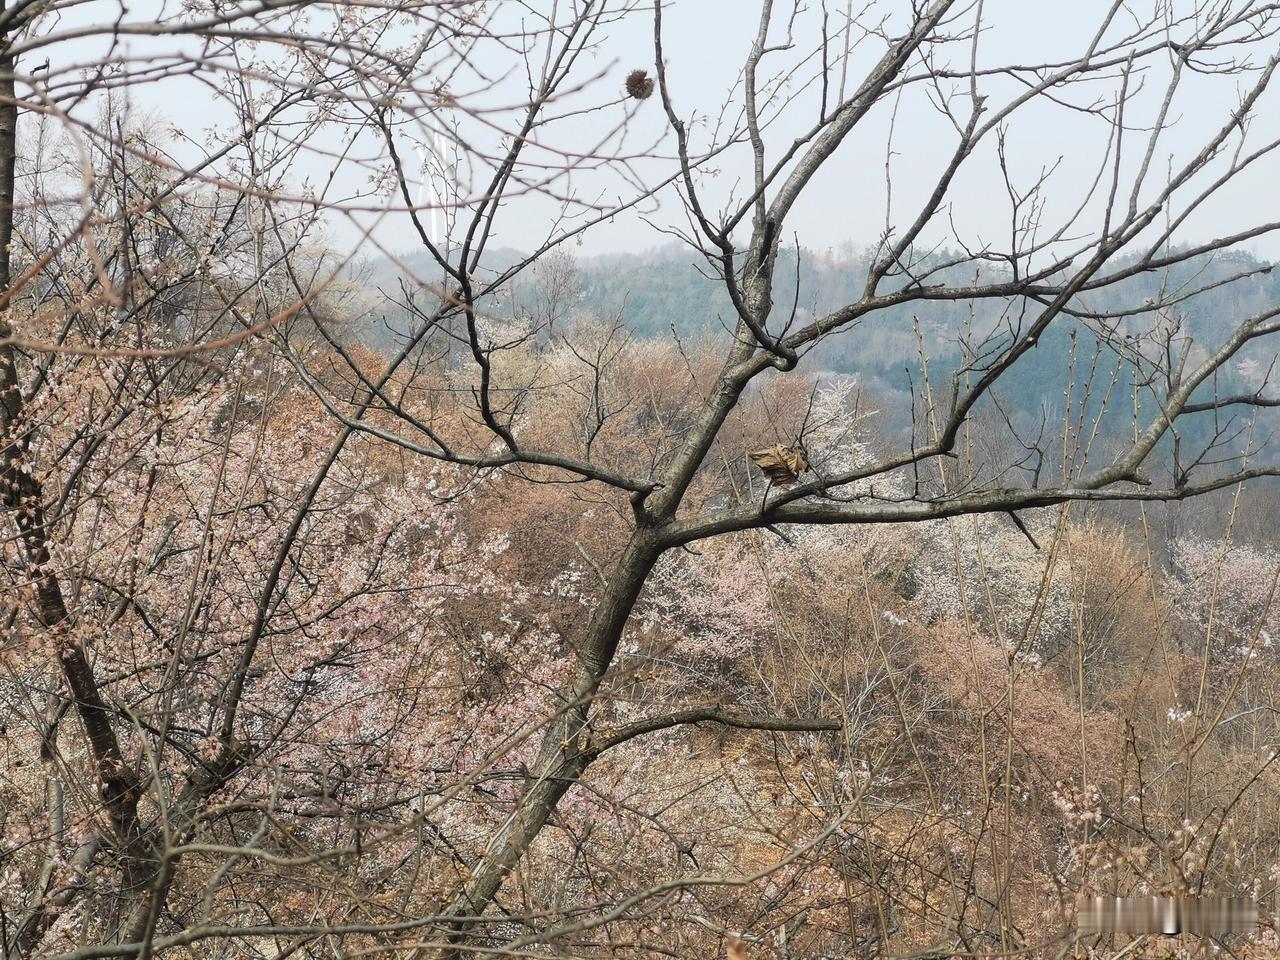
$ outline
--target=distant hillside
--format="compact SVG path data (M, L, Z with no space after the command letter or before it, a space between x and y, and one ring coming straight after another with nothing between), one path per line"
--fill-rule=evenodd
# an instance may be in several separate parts
M645 253L578 256L558 253L550 265L536 267L521 275L501 296L485 304L487 311L503 316L539 316L548 309L560 310L562 323L585 318L619 319L639 338L727 338L734 319L723 285L693 251L673 245ZM923 301L880 311L862 320L855 330L830 338L804 359L811 372L855 374L880 405L909 416L911 386L920 387L919 346L922 338L934 386L945 395L947 378L962 364L966 331L970 350L978 349L985 334L993 335L988 348L1004 343L1034 317L1033 305L1020 301ZM1221 333L1241 318L1280 301L1280 273L1267 272L1267 265L1244 253L1221 253L1180 265L1176 270L1142 273L1103 293L1078 297L1072 308L1089 313L1126 313L1119 330L1133 339L1121 341L1150 355L1158 346L1161 331L1180 322L1194 353L1217 345ZM1098 322L1063 317L1002 382L999 398L1027 419L1052 418L1063 404L1063 389L1073 368L1077 388L1092 372L1097 394L1092 412L1097 410L1120 361L1111 347L1099 343ZM800 252L784 249L780 254L774 321L779 326L794 309L798 324L860 298L870 261L865 255ZM1275 355L1245 350L1216 386L1226 392L1253 391L1264 385ZM411 326L403 313L388 303L365 325L363 336L373 346L387 348L396 340L393 332ZM1131 374L1124 373L1107 407L1109 417L1130 417ZM397 288L397 271L384 261L373 266L373 284L388 292ZM521 259L518 251L497 250L487 259L486 269L500 270ZM974 278L954 270L933 276L931 282L970 283ZM1161 316L1146 308L1162 296L1176 303ZM424 276L434 275L419 254L404 261ZM993 264L984 280L1001 275L1000 266ZM901 279L883 283L881 290L892 290ZM941 250L933 262L945 262L950 256Z

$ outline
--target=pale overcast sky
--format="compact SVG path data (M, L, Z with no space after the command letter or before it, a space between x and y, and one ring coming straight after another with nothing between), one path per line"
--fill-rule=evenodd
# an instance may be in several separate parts
M891 113L886 104L874 112L831 160L792 214L790 227L810 249L875 243L884 227L886 202L885 163ZM756 31L759 4L737 0L674 0L664 18L668 67L677 104L684 115L715 110L732 89ZM1072 210L1087 196L1103 157L1107 129L1100 120L1043 102L1016 115L1009 125L1005 151L1016 185L1027 186L1045 170L1055 167L1050 184L1051 209ZM985 32L979 50L979 65L1063 61L1080 54L1111 5L1109 0L985 0ZM893 129L893 224L907 223L956 143L956 134L924 98L923 88L902 98ZM1151 186L1158 188L1166 165L1198 153L1205 136L1222 125L1238 101L1239 92L1252 78L1190 77L1170 112L1173 124L1162 136ZM995 155L994 139L967 162L951 191L952 217L969 243L1002 238L1008 235L1010 203ZM1188 235L1225 234L1265 219L1280 219L1280 160L1272 156L1246 174L1188 226ZM775 157L816 117L819 91L812 87L766 138ZM617 83L628 67L651 62L651 22L646 16L619 33ZM624 223L598 235L592 246L625 249L653 244L653 231L629 217ZM1153 73L1128 115L1141 128L1154 118L1168 73ZM1257 146L1280 135L1280 97L1268 94L1250 132L1250 142ZM796 24L796 49L814 47L822 4L814 0ZM716 186L747 173L745 152L725 161ZM985 80L994 107L1012 92L1012 84ZM1255 243L1256 252L1280 258L1280 240ZM681 216L674 197L667 196L660 218ZM1134 161L1146 142L1135 132L1127 159ZM662 110L655 98L641 108L657 116ZM878 9L899 12L906 4L890 2ZM1150 11L1152 2L1135 2L1134 11ZM840 0L828 0L832 12L845 6ZM1274 41L1262 46L1268 56L1278 48ZM945 221L936 236L945 240Z
M817 178L792 213L786 232L812 251L874 244L886 226L886 158L893 183L888 222L899 230L908 222L956 143L956 132L929 102L923 84L902 95L894 120L891 103L882 104L868 116ZM666 59L677 111L693 123L695 143L707 144L706 119L730 103L758 23L759 5L749 0L669 0L665 15ZM1102 120L1043 101L1017 114L1009 126L1004 149L1014 187L1023 190L1048 170L1046 222L1085 203L1103 158L1108 130ZM1111 4L1105 0L984 0L979 66L1060 61L1079 55ZM1010 202L992 139L966 163L951 190L948 214L925 239L949 244L951 224L973 246L1006 240L1010 229ZM1172 103L1171 126L1162 136L1149 189L1158 189L1164 168L1197 153L1207 133L1222 124L1251 78L1193 76ZM583 64L582 77L605 74L565 102L566 108L616 97L629 70L653 67L652 12L641 9L610 29L592 60ZM1188 223L1183 239L1228 233L1264 219L1280 219L1277 161L1267 157ZM589 233L578 253L647 249L670 240L651 226L686 222L676 195L668 190L640 216L629 212ZM136 90L136 103L197 137L224 116L207 87L189 80L168 80ZM553 208L547 201L516 199L499 223L496 244L527 249L543 240ZM770 157L777 157L818 116L819 86L810 85L765 134ZM701 179L705 202L713 209L724 203L735 184L741 196L750 157L741 146L713 163L717 175ZM623 152L645 148L665 135L665 119L657 95L636 106ZM582 198L627 196L630 186L608 170L575 175L554 185ZM1168 65L1157 62L1144 78L1145 87L1128 109L1127 119L1138 128L1149 124L1160 104ZM559 143L581 149L622 116L622 105L567 126ZM795 22L795 54L809 54L818 47L823 0L809 0ZM825 0L833 27L849 7L867 23L911 9L904 0L867 4ZM512 61L495 46L478 53L475 73L508 75L492 96L507 96L520 76L509 72ZM1280 99L1268 93L1248 135L1251 145L1275 138L1280 127ZM414 236L403 213L382 220L376 236L388 249L412 249ZM80 41L51 49L55 71L94 59L97 49ZM119 13L117 2L90 0L75 15L109 22ZM996 108L1019 88L1006 78L981 81ZM884 49L870 40L850 68L853 82ZM667 160L635 162L633 169L651 182L672 169ZM1140 129L1130 134L1125 163L1136 164L1144 143ZM778 0L773 42L783 38L790 4ZM1280 240L1252 243L1254 252L1280 258ZM763 74L795 62L797 56L784 53L765 63ZM498 5L499 16L514 22L523 5L507 1ZM948 54L955 67L967 66L968 48L954 45ZM327 168L319 160L297 174L322 180ZM1095 84L1097 97L1114 98L1118 80ZM1130 6L1139 17L1155 8L1154 0L1136 0ZM354 231L338 224L333 237L349 245ZM363 170L345 173L353 190L367 179ZM133 53L143 56L155 40L131 41ZM1111 35L1133 25L1133 17L1120 16ZM658 150L669 157L675 146L667 136ZM1174 9L1191 9L1195 0L1174 0ZM1259 47L1272 54L1278 44L1272 39ZM885 157L893 120L892 155Z

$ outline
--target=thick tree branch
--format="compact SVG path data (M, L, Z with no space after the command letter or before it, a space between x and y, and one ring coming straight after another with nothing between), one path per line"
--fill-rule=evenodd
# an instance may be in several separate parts
M705 723L712 723L735 728L779 732L798 732L837 731L843 729L843 722L837 719L819 718L788 718L765 714L732 713L715 708L695 708L638 721L621 728L603 733L599 739L591 738L586 752L593 757L638 737L676 726Z

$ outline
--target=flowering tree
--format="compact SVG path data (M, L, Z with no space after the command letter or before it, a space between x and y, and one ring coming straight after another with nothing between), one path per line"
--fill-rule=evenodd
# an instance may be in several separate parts
M810 908L823 925L879 922L877 937L814 939L867 952L903 929L948 955L991 942L1005 955L1030 941L1009 923L1014 799L1064 764L1071 742L1032 737L1015 760L1016 682L1040 711L1123 738L1054 691L1036 664L942 622L917 629L892 592L918 543L950 541L957 566L1008 593L980 626L1001 638L1025 610L1083 638L1080 567L1035 568L1036 539L1066 542L1065 526L1024 522L1019 511L1108 501L1173 502L1274 474L1239 421L1277 404L1264 390L1220 391L1218 378L1280 330L1273 302L1195 342L1184 309L1200 294L1259 272L1163 285L1157 296L1131 303L1134 285L1276 231L1262 219L1206 240L1193 219L1280 145L1254 132L1277 65L1274 7L1254 0L1137 13L1115 3L1071 56L1014 63L987 52L984 5L944 0L897 6L877 20L764 3L723 124L693 124L667 53L670 10L625 2L531 5L528 17L461 0L354 4L289 1L68 20L55 5L11 3L0 14L0 424L8 517L6 670L16 752L39 762L10 776L2 935L8 955L150 955L236 940L248 952L459 956L478 949L683 950L692 931L763 924L787 950ZM856 297L804 313L781 298L782 251L800 203L825 189L822 177L904 102L931 103L946 133L927 185L892 205ZM687 240L730 305L730 337L668 350L632 341L621 321L573 315L573 276L556 248L663 191L683 204ZM815 389L806 359L938 304L960 305L960 364L939 375L919 319L910 321L921 348L906 436L867 437L854 392ZM1004 857L975 862L993 791L942 798L926 763L947 751L916 736L920 713L940 700L982 718L965 757L1003 745ZM415 236L422 254L382 305L398 326L383 353L359 347L351 330L372 306L320 239L335 218L375 245L387 220ZM1103 133L1072 146L1097 176L1077 205L1049 203L1052 178L1008 163L1008 132L1034 110L1080 117ZM227 112L215 145L126 117L123 92L195 72ZM1009 411L1003 392L1063 330L1061 431ZM1008 190L1008 241L982 242L952 226L948 209L973 167L992 170ZM1194 143L1161 153L1178 102L1224 73L1241 91ZM652 17L653 61L606 82L593 59L617 23ZM494 239L509 210L526 204L546 234L526 252L500 257ZM1070 827L1101 831L1100 792L1090 779L1056 795ZM866 810L894 808L910 787L951 818L866 824ZM629 188L606 205L575 189L570 177L606 172ZM714 167L741 153L747 194L719 188ZM669 763L688 744L720 755L718 773ZM80 71L75 44L88 38L125 51ZM926 661L932 643L952 670L918 679L897 655ZM749 455L764 448L789 466L764 482ZM657 115L665 146L639 140L642 116ZM882 857L929 867L897 881ZM781 577L832 588L819 602ZM1188 777L1208 738L1184 742ZM516 282L533 267L541 273L535 297ZM957 575L952 607L974 599ZM707 728L749 733L703 743ZM754 842L699 845L740 831Z

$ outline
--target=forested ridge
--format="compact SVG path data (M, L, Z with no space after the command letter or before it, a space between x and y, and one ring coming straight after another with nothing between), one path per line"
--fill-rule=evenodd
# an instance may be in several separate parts
M1266 258L1280 232L1272 202L1280 143L1280 5L1262 0L1111 2L672 0L181 0L0 0L0 956L5 960L421 960L595 958L1109 960L1280 957L1280 496L1275 448L1280 282Z
M1099 293L1079 298L1078 315L1063 317L1005 377L992 395L1027 428L1063 416L1063 385L1074 367L1078 384L1091 379L1086 411L1090 419L1100 414L1114 427L1132 419L1132 399L1104 386L1137 351L1159 356L1173 327L1203 353L1240 314L1248 314L1280 299L1280 275L1267 260L1233 249L1197 256L1162 270L1144 271ZM484 306L494 315L537 324L549 306L566 322L619 323L629 337L678 344L729 340L734 309L722 285L688 249L672 244L644 254L563 255L555 264L520 281ZM907 429L911 422L913 381L921 379L920 358L926 356L937 388L945 389L949 376L972 359L978 344L994 331L1012 339L1019 333L1019 317L1010 303L945 301L886 308L861 324L856 342L833 339L806 355L803 369L812 376L853 375L880 415L883 430ZM872 261L870 253L781 249L774 319L802 322L857 299ZM408 324L395 292L406 268L426 266L413 256L362 263L354 272L373 294L351 330L374 349L393 349ZM1263 345L1241 351L1200 390L1233 394L1267 393L1275 382L1274 353ZM1187 441L1207 441L1218 425L1211 414L1188 417L1179 431ZM496 250L489 268L495 271L522 258L517 250ZM970 278L953 269L929 282L959 284ZM934 252L936 262L954 260L954 251ZM991 277L1003 276L998 265L981 268Z

